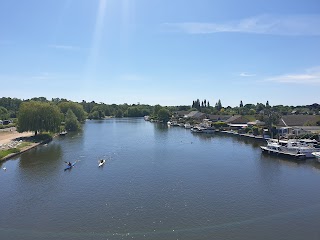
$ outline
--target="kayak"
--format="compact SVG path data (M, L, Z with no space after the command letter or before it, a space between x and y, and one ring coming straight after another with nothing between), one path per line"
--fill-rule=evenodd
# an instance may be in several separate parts
M68 165L64 170L65 171L70 169L74 167L77 162L76 160L75 162L71 164L71 166Z
M103 166L106 161L107 160L103 160L101 163L99 160L99 166L98 164L99 167Z

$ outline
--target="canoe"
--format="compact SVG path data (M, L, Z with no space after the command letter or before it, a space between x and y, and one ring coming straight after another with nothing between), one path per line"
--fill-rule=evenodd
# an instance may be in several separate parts
M106 161L107 160L103 160L101 163L99 160L99 166L98 164L99 167L103 166Z
M64 170L65 171L70 169L74 167L77 162L76 160L75 162L71 164L71 166L68 165Z

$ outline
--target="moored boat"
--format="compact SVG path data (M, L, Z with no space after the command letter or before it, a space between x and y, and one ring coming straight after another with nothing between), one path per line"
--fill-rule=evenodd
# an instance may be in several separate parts
M284 147L277 143L268 143L267 146L260 146L261 149L263 153L266 153L270 154L284 156L299 159L305 159L306 157L306 155L302 153L293 152L289 151L287 151Z
M67 131L63 131L58 134L61 136L65 136L67 133Z
M269 139L267 140L268 144L272 143L276 143L278 144L286 151L294 153L300 153L305 155L307 159L308 158L312 158L316 157L311 153L316 152L320 152L320 148L317 148L315 147L317 142L307 139L295 139L281 140L273 139Z
M316 158L319 163L320 161L320 152L312 152L312 155Z

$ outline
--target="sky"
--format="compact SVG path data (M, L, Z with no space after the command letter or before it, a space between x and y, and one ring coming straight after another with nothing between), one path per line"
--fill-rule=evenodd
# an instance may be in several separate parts
M320 0L146 0L14 0L0 0L0 97L27 99L34 97L65 98L73 101L102 102L108 104L159 104L163 106L190 105L194 99L207 100L212 106L220 99L223 106L237 107L241 101L245 104L265 103L269 101L270 105L306 105L320 102Z

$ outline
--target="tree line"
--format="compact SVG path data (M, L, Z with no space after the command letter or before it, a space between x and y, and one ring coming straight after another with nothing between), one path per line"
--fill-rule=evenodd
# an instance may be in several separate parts
M209 101L205 99L201 101L197 99L192 102L192 105L176 106L165 106L157 105L153 106L145 104L110 104L83 101L81 102L75 102L62 98L53 98L49 100L44 97L38 97L25 100L14 98L1 97L0 100L0 119L18 118L18 131L34 131L35 133L43 131L49 131L56 132L62 129L65 129L70 131L79 129L82 122L86 119L102 119L109 116L116 117L142 117L146 115L152 116L153 119L164 122L168 121L173 113L179 111L189 111L196 110L207 114L230 115L240 114L241 115L263 115L276 116L292 114L319 114L320 109L320 105L316 103L311 105L299 106L286 106L280 105L270 106L269 102L253 104L244 104L241 99L239 106L233 107L228 106L224 107L220 99L216 102L214 106L210 105Z

